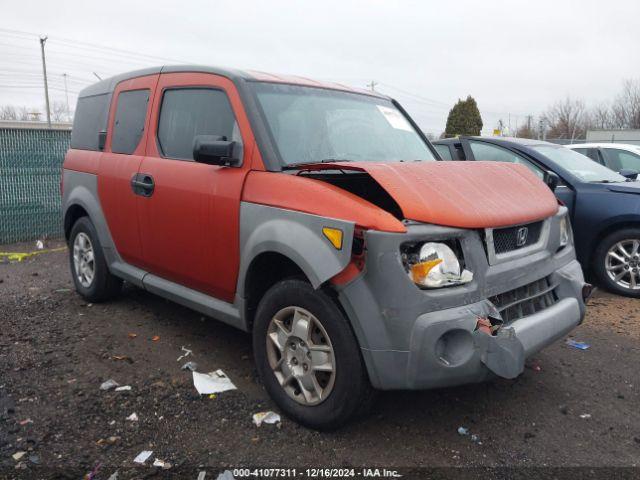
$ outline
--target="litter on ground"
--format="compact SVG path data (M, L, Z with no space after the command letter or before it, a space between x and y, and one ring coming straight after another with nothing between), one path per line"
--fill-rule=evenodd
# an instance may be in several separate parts
M458 434L463 435L469 435L469 429L462 426L457 429Z
M136 463L140 464L144 464L153 453L153 451L142 451L134 458L133 462Z
M126 420L134 422L138 421L139 419L136 413L134 412L126 418Z
M119 384L115 381L113 379L109 379L101 384L100 386L100 390L106 391L110 390L119 386Z
M235 390L236 386L231 381L224 373L221 369L215 370L217 371L205 374L193 371L193 381L196 389L200 395L207 394L218 393L230 390Z
M192 354L192 351L188 349L183 346L181 346L181 351L185 352L184 354L178 357L176 361L178 362L185 358L191 354Z
M206 476L206 471L200 471L198 474L197 480L204 480Z
M581 414L580 417L582 419L587 419L591 418L591 414L585 413L586 414Z
M156 335L157 336L153 336L151 340L155 342L160 340L160 336Z
M169 469L173 466L168 462L166 462L158 458L156 458L153 463L154 468L155 467L159 467L163 469Z
M187 362L180 368L183 370L188 370L194 372L196 371L198 366L196 362L190 361L188 362Z
M577 349L584 350L590 348L590 345L584 342L578 342L571 339L566 339L566 344Z
M20 451L13 454L12 457L15 461L19 461L26 453L27 452L21 451Z
M253 422L256 426L260 427L262 423L269 424L273 424L280 423L281 419L280 415L272 411L268 411L266 412L258 412L253 415Z
M128 385L124 385L126 386L120 386L115 388L115 391L118 392L127 391L131 391L132 389L132 387Z

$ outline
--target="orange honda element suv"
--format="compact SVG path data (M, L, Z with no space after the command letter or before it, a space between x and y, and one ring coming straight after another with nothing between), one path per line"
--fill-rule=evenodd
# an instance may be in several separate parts
M431 144L397 101L377 93L295 77L194 66L172 66L137 71L104 80L80 92L70 146L63 167L63 226L70 249L70 266L77 291L90 302L104 301L116 295L125 281L251 333L258 372L266 390L284 413L305 425L320 429L336 428L368 404L374 389L427 389L482 381L495 376L514 378L523 371L525 358L566 334L582 321L589 288L577 263L566 208L559 205L550 189L524 166L494 162L441 162Z

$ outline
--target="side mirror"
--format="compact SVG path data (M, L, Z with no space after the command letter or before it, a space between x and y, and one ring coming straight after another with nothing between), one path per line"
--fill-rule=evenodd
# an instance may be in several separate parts
M636 180L639 172L635 170L629 169L621 169L618 173L626 178L630 179L631 180Z
M231 166L240 164L240 144L234 141L227 141L225 136L205 135L197 135L194 140L193 157L196 162L212 165L226 165Z
M559 176L553 172L549 171L546 171L543 180L546 185L550 188L552 192L554 192L558 185L560 181Z
M103 151L106 143L107 132L103 130L98 133L98 150Z

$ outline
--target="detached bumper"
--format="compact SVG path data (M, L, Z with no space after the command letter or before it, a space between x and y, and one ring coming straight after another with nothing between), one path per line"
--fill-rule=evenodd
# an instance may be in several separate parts
M426 389L480 382L494 376L513 378L523 373L526 358L565 335L582 322L586 310L582 296L585 283L580 265L576 260L572 247L554 254L544 253L494 267L489 267L477 277L478 283L450 289L423 291L408 283L405 271L391 267L398 262L386 247L376 257L376 272L369 271L339 292L340 298L357 335L372 384L378 389ZM494 295L531 284L544 277L554 286L554 304L506 324L493 336L477 328L479 318L495 315L495 307L490 300ZM370 249L369 255L377 254L375 241ZM383 271L387 278L383 281L378 271Z

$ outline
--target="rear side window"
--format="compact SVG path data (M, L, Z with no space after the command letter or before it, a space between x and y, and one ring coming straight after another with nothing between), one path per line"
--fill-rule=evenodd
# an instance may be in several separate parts
M107 127L109 105L111 94L103 94L92 96L82 97L78 99L72 132L70 145L72 149L93 150L98 151L99 131L106 131Z
M605 148L604 151L607 159L606 166L616 171L627 169L635 170L640 172L640 155L635 154L621 149Z
M226 93L220 90L203 88L190 88L186 89L172 89L165 91L162 102L157 135L161 153L166 157L177 159L192 160L194 140L197 135L212 135L224 137L230 141L241 142L241 137L234 114Z
M521 155L517 154L510 150L496 145L483 142L473 141L469 141L469 145L476 160L487 161L495 161L522 164L528 168L540 178L544 178L544 172Z
M436 150L443 160L452 160L451 152L450 151L448 145L435 144L434 146Z
M111 147L111 151L115 153L132 154L136 149L143 135L150 90L146 90L124 91L119 94L117 102L113 133Z

